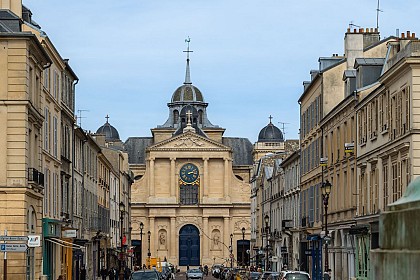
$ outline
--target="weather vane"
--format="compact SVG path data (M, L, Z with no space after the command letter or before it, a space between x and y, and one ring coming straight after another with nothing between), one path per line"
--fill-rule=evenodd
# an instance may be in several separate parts
M185 39L186 44L187 42L187 49L186 51L182 51L187 53L187 60L189 60L189 53L192 52L194 52L189 49L190 39L190 37L188 35L187 39Z

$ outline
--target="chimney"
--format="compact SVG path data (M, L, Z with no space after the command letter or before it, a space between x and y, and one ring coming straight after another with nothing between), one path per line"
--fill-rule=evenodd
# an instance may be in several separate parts
M406 34L407 34L407 38L410 38L410 31L407 31Z

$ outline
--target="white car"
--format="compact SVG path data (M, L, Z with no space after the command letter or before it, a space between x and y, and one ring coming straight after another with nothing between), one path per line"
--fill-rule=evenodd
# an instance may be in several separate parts
M279 280L310 280L310 276L307 272L301 271L281 271L279 276Z

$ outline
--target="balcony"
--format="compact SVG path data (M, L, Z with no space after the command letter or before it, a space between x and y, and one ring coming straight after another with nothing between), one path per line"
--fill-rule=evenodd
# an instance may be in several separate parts
M44 185L44 174L38 171L37 169L33 168L28 168L28 180L30 184L34 184L38 186L39 187L43 187Z

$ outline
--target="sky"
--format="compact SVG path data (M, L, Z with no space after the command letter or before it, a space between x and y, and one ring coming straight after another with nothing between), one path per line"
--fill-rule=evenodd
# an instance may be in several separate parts
M63 58L68 58L72 68L79 78L79 82L76 86L76 113L83 129L94 132L106 122L105 116L109 115L109 122L118 130L122 142L131 137L151 137L151 129L163 124L170 114L167 104L171 99L173 92L184 83L186 60L186 38L190 37L190 55L191 81L203 94L207 106L207 116L212 123L226 129L224 136L248 138L253 144L257 141L260 130L268 124L271 115L273 124L285 131L285 139L299 139L299 105L297 101L303 92L303 81L310 80L309 70L318 69L318 58L344 53L344 35L350 23L365 28L377 27L377 0L317 0L286 1L282 0L156 0L152 1L138 0L23 0L23 4L33 12L33 18L47 34ZM408 30L420 35L420 0L397 1L391 0L382 0L380 4L379 27L382 39Z

